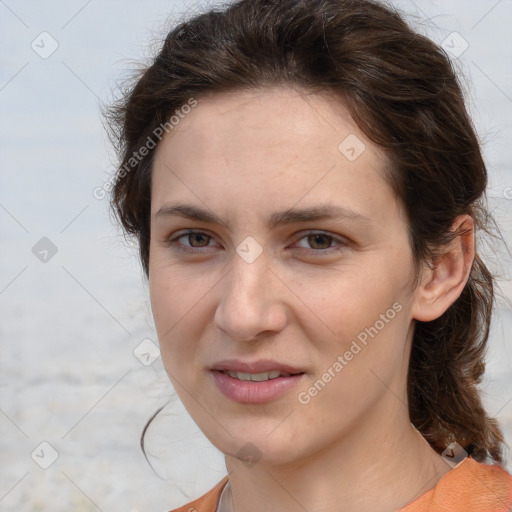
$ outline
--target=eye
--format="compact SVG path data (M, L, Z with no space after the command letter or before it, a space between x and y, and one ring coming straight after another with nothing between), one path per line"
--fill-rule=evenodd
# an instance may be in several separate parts
M193 232L180 236L177 240L184 245L197 248L201 247L205 247L209 246L210 242L212 241L212 237L209 236L204 233L198 232ZM184 243L185 240L188 243Z
M219 247L218 246L213 237L203 232L197 231L188 231L176 234L168 239L167 244L177 250L190 253L196 253L204 252L200 249Z
M328 252L339 251L348 245L348 241L340 237L337 237L328 233L322 232L311 232L301 237L296 243L295 246L301 249L309 250L308 252L324 253Z

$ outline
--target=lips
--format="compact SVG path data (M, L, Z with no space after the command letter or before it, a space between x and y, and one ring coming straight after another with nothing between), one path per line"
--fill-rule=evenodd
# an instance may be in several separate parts
M273 401L290 392L293 388L297 388L299 384L305 377L303 373L291 375L287 377L279 377L272 379L257 381L240 380L232 377L221 371L212 371L211 374L213 381L217 388L224 396L232 401L244 404L261 404Z
M279 371L253 373L226 371L221 372L239 380L262 382L260 381L271 380L280 377L288 377L292 375L288 373L283 373Z
M301 373L305 373L303 369L297 368L274 360L262 359L251 362L246 362L234 359L229 359L220 361L212 365L211 370L213 371L230 372L256 374L266 372L278 372L284 375L293 375Z
M236 402L246 404L261 404L275 400L298 385L303 378L305 373L302 369L271 360L259 360L251 362L246 362L232 359L218 362L211 367L211 374L218 389L229 399Z

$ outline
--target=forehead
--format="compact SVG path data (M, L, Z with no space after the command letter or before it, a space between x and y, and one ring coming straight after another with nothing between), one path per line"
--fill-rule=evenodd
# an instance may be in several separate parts
M361 199L368 200L380 194L389 197L392 193L384 179L387 162L383 152L362 133L339 98L326 94L315 94L287 87L218 94L199 98L196 105L163 139L158 146L155 158L152 193L152 214L167 200L183 195L211 206L223 207L242 201L255 208L271 201L285 207L300 200L305 207L308 201L329 200L342 194L347 207ZM373 207L378 207L383 201L376 201Z
M177 146L182 141L188 139L192 130L197 150L215 154L217 149L229 150L241 152L248 148L268 149L279 146L284 150L300 148L301 153L312 149L338 155L338 143L349 134L357 135L361 139L366 139L340 99L327 91L321 94L290 87L281 86L271 88L229 92L220 94L209 94L198 99L197 106L181 119L178 125L164 137L164 141L160 146L166 146L166 139L174 139ZM238 146L240 141L244 141L244 147Z

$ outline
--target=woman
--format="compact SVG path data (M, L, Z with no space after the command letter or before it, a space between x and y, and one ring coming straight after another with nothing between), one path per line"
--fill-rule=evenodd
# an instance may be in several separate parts
M110 111L111 128L118 139L120 161L112 204L125 230L138 238L165 369L185 408L211 442L225 454L228 475L207 494L177 511L221 512L306 511L494 511L511 509L512 480L501 466L503 437L495 421L484 412L478 390L493 301L493 279L478 255L474 236L487 228L483 200L487 179L485 166L457 79L446 54L432 42L415 32L390 8L371 0L241 0L224 9L197 16L171 31L154 63L144 72L126 98Z

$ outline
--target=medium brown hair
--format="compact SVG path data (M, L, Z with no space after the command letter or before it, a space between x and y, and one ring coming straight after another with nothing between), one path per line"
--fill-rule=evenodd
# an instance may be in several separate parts
M471 214L478 231L486 231L490 217L483 204L488 177L476 133L469 117L460 84L447 54L435 43L411 29L398 12L373 0L241 0L218 10L213 9L180 24L169 33L155 60L139 77L129 93L111 107L106 116L121 160L112 195L112 206L127 233L137 237L144 271L148 275L150 227L151 174L154 149L134 164L130 159L177 110L194 98L200 101L201 96L282 85L298 86L310 92L333 92L345 105L364 134L385 152L390 163L387 177L407 216L410 242L416 268L424 261L435 267L436 253L458 234L450 229L457 215ZM477 254L467 283L459 299L436 321L416 322L408 378L408 400L410 420L439 454L455 440L475 459L502 462L502 435L495 420L486 415L478 389L484 370L484 358L493 304L493 277Z

